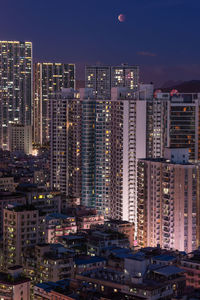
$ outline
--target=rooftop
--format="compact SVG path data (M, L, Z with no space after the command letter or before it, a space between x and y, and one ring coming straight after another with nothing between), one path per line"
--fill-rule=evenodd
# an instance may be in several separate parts
M65 288L69 286L70 280L68 279L63 279L65 280L61 280L56 282L49 282L39 283L35 286L43 289L47 292L51 292L50 291L55 289L57 287Z
M14 285L20 284L31 281L31 279L26 277L22 275L21 275L14 277L7 273L1 272L0 273L0 282L1 284Z
M106 261L106 259L101 257L90 257L92 258L80 259L75 259L75 264L78 265L83 265L95 263L100 262Z
M174 261L176 258L174 256L162 254L154 257L153 258L153 259L161 261L167 261L165 262Z
M13 192L0 192L0 200L3 200L11 198L24 198L24 194L23 193Z
M167 277L174 275L177 275L181 273L185 272L185 270L177 267L173 265L171 266L169 266L163 267L159 269L154 270L154 273Z
M60 219L64 220L64 219L68 218L68 216L60 213L51 213L53 214L49 214L46 218L46 220L49 220L47 221L55 219Z
M7 206L9 207L5 208L11 211L17 212L30 211L35 211L37 210L34 205L25 205L14 204L10 205Z

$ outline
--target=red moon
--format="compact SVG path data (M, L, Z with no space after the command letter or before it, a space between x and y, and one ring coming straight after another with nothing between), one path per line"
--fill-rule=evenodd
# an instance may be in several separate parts
M118 16L118 20L121 22L124 22L125 20L125 15L121 14Z

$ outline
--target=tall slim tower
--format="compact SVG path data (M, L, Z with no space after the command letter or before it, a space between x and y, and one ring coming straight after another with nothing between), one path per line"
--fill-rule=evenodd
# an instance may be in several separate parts
M34 143L44 145L49 142L50 132L50 107L49 100L52 94L61 91L61 88L75 88L75 64L50 63L36 63L34 71Z
M62 91L53 95L50 100L50 115L51 119L50 134L51 168L51 188L56 189L68 196L75 198L80 198L81 194L81 123L81 107L79 99L76 98L76 94L73 89L63 89Z
M80 96L80 100L82 107L81 137L82 157L82 203L87 206L95 207L100 212L108 216L110 215L110 197L111 155L111 100L99 100L93 93L93 89L81 89Z
M95 92L96 96L100 99L105 99L106 97L111 98L111 87L126 87L132 90L137 90L139 83L139 66L119 65L121 66L86 66L85 73L85 88L92 88Z
M10 41L0 41L0 147L4 149L8 149L8 125L11 123L18 123L24 125L32 125L32 42Z
M68 196L68 177L69 179L68 172L68 132L69 128L68 113L68 99L61 93L57 93L53 95L50 101L50 114L51 122L50 133L51 169L51 189L55 189L60 191Z

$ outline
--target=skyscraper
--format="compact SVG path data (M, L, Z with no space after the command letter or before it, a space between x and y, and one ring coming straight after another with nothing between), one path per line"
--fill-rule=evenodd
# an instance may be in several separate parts
M174 149L168 147L165 151L165 158L147 159L139 159L138 164L138 243L140 247L150 246L155 247L158 243L162 248L175 249L182 251L190 252L196 249L199 245L199 182L200 170L198 165L188 163L188 149L178 148Z
M99 99L106 98L106 97L111 98L111 87L126 87L132 90L137 90L139 83L139 66L120 65L122 66L86 66L85 73L85 88L92 88Z
M34 143L44 145L49 142L50 132L50 107L49 100L52 94L61 91L61 88L75 88L75 64L51 63L36 63L34 73Z
M50 120L51 118L50 127L50 151L51 159L51 188L56 189L67 195L68 195L68 135L69 124L68 117L68 102L67 98L60 92L53 95L50 101Z
M81 119L81 107L79 99L76 98L76 94L73 89L62 89L62 91L51 96L50 103L50 116L51 120L50 133L51 166L51 188L59 190L66 195L75 198L80 198L81 190Z
M8 41L0 41L0 147L4 149L8 149L8 125L11 123L18 123L24 125L32 125L32 42Z
M81 203L87 206L94 207L106 217L110 217L118 219L131 220L136 217L135 208L132 200L133 192L134 176L135 166L133 162L134 154L133 143L135 128L134 126L135 118L133 118L136 102L135 94L130 92L125 88L113 88L111 99L102 100L97 98L94 94L92 89L80 89L80 95L68 89L54 95L51 100L51 186L62 191L64 193L73 197L81 197Z
M113 88L111 94L111 98L101 99L94 95L92 90L86 89L81 92L80 100L82 104L82 176L82 204L89 206L93 206L107 217L133 221L137 218L137 206L136 195L134 189L134 175L136 171L135 165L136 145L136 106L139 101L137 101L137 94L130 92L130 90L125 88ZM140 142L138 151L142 156L143 146L147 144L141 130L146 130L146 122L142 116L143 111L142 107L137 114L138 120L138 132L140 129Z
M93 93L93 89L82 89L80 93L80 99L82 107L81 141L82 151L82 203L87 206L91 206L97 208L98 211L105 214L106 216L110 215L110 197L111 155L111 100L99 100Z

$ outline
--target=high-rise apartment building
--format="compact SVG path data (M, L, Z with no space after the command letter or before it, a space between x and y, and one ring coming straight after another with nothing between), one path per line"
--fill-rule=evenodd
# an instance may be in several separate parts
M93 89L81 89L79 94L69 90L58 93L51 99L51 187L59 190L68 195L76 198L81 197L81 203L86 206L93 207L108 217L133 221L133 214L136 219L136 209L133 204L133 200L134 168L134 152L133 143L135 126L134 125L135 119L129 120L133 113L136 105L135 95L122 88L114 88L112 92L112 98L105 100L98 99L93 93Z
M55 189L60 191L68 196L68 135L69 124L68 117L68 99L61 93L57 93L50 101L50 119L51 117L50 138L51 172L51 189Z
M138 244L142 247L150 246L155 247L158 243L162 248L173 249L181 251L191 252L199 246L199 209L200 205L199 190L199 181L200 171L199 166L188 162L189 154L188 149L178 148L166 148L165 153L165 158L143 159L138 159L138 179L137 177L138 189L137 193L138 199Z
M61 88L75 88L75 64L51 63L36 63L34 71L34 143L44 145L49 142L50 134L50 104L49 100L54 93L61 91Z
M199 100L197 95L171 95L167 93L161 93L153 96L153 85L149 85L140 85L139 91L135 92L125 88L113 88L110 98L101 99L93 93L93 90L88 88L80 90L80 95L76 93L67 94L61 93L54 98L55 106L51 111L55 113L52 119L52 132L55 136L52 140L52 147L54 155L51 161L59 165L52 172L53 181L51 186L63 191L67 194L79 196L83 205L95 207L99 212L103 212L106 217L127 220L135 223L135 230L137 234L137 173L137 161L141 158L159 158L164 156L164 147L173 145L172 140L177 138L177 145L181 144L177 136L172 135L174 122L179 122L182 129L180 113L178 112L176 121L173 112L178 107L182 107L184 115L184 130L190 132L186 137L188 141L187 147L195 143L193 147L189 148L190 158L192 153L196 153L191 149L198 149L196 140L191 139L191 127L197 137L197 128L192 125L198 123L198 114ZM62 172L62 181L66 185L62 188L55 184ZM58 108L59 100L62 107L62 114ZM61 160L60 153L65 153L66 157ZM60 129L64 136L61 140ZM187 110L196 112L187 114ZM59 117L62 124L57 121ZM65 124L69 124L67 129Z
M60 93L56 93L51 100L51 187L59 190L66 194L76 198L81 198L81 203L86 206L94 207L106 217L127 220L137 223L137 158L146 157L147 139L147 124L146 117L148 109L153 114L152 109L148 108L147 102L138 100L139 95L126 88L112 88L112 97L105 99L100 99L94 94L92 89L81 89L79 94L69 90L64 90ZM145 87L148 91L147 96L152 98L153 92L152 84ZM153 129L150 127L149 131Z
M75 94L75 99L71 100L69 100L68 117L69 122L68 141L68 159L69 165L68 163L69 178L68 187L69 193L68 193L70 197L75 199L79 201L80 203L81 191L82 188L81 183L81 162L82 158L81 149L82 145L81 144L81 133L82 111L82 107L80 103L80 99L77 96L77 94Z
M82 201L83 205L97 208L97 210L103 212L107 217L110 213L110 195L111 155L111 100L98 100L93 94L93 89L81 89L80 95L80 99L82 107L81 139L82 155L82 163L81 167L82 171Z
M164 151L165 147L185 147L189 148L189 159L192 161L197 161L199 156L199 144L200 140L199 135L199 120L200 94L186 94L156 93L153 95L153 85L140 85L139 91L137 96L137 100L131 104L131 108L129 118L129 125L132 130L132 135L130 141L130 149L129 154L134 165L133 180L131 180L132 186L129 196L130 198L129 219L135 223L136 233L137 231L137 162L139 158L157 158L164 157Z
M8 41L0 41L0 147L7 150L8 148L8 125L12 123L17 123L30 126L32 123L32 42Z
M104 214L107 219L109 217L117 219L127 220L134 222L137 217L137 203L135 182L136 166L136 158L140 155L146 155L146 121L144 117L144 111L143 102L137 101L138 95L125 88L112 88L111 97L104 100L94 96L92 90L86 89L81 92L80 100L82 104L82 163L82 203L87 206L92 206ZM136 135L138 141L136 146ZM137 111L137 121L136 118L136 109Z
M200 122L200 93L182 93L178 94L168 93L157 93L154 99L154 103L160 103L160 108L163 112L164 119L161 118L162 124L164 125L160 132L164 138L161 142L162 149L167 146L168 147L173 147L177 148L187 147L189 150L189 159L192 161L198 161L200 157L200 138L199 134ZM155 135L155 129L154 132Z
M111 98L111 87L126 87L132 90L137 90L139 85L139 66L119 65L121 66L86 66L85 73L85 88L92 88L99 99Z
M50 109L51 123L50 132L51 164L51 188L56 189L69 196L76 198L80 198L81 188L81 143L80 139L81 123L80 106L79 99L75 98L74 90L70 89L63 89L63 91L52 96L50 103Z

